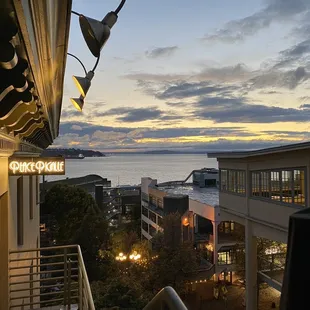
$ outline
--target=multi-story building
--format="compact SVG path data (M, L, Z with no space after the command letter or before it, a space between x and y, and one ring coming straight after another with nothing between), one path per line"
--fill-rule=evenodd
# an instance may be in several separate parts
M209 277L215 275L215 279L223 276L231 283L235 269L235 245L238 240L237 229L240 225L232 221L223 221L220 212L218 204L219 196L219 191L217 187L218 177L218 171L214 174L214 180L208 179L209 186L201 188L193 184L179 184L179 182L168 182L157 185L157 180L149 178L142 178L141 183L141 237L151 242L156 233L164 231L164 219L167 214L178 212L181 215L179 227L174 227L174 230L179 230L179 240L192 242L193 246L204 253L204 257L209 263L210 270Z
M246 152L227 152L209 153L208 157L217 158L219 164L220 174L219 211L223 220L242 224L245 228L246 270L246 308L250 310L257 309L257 279L260 278L281 292L281 274L271 275L262 270L258 270L257 243L257 237L287 243L289 219L290 215L309 206L310 189L308 180L310 173L310 142Z
M37 175L22 175L29 168L34 173L34 165L23 168L15 175L17 167L16 158L28 165L30 156L32 164L39 157L43 149L50 145L58 135L63 92L63 85L66 62L71 12L71 0L54 1L15 1L5 0L0 2L0 250L0 309L36 309L48 304L48 296L54 298L53 303L63 305L71 303L70 296L65 300L63 292L68 293L74 291L67 284L72 280L63 274L69 270L66 266L67 260L64 251L74 254L78 261L79 276L72 268L72 275L88 290L89 286L81 255L79 248L72 246L49 249L49 256L61 258L60 263L49 263L46 255L43 265L42 262L45 249L40 249L39 183ZM81 293L79 301L75 296L75 304L79 303L82 310L93 306L91 295ZM57 265L59 266L57 284L52 270ZM53 286L58 288L57 292L50 290ZM15 163L9 164L14 156ZM83 298L86 306L82 307Z

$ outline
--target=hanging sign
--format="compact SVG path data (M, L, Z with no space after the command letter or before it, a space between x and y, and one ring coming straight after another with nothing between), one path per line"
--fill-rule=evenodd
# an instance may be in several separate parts
M65 175L65 159L62 157L10 157L8 165L9 175L13 176L28 175Z

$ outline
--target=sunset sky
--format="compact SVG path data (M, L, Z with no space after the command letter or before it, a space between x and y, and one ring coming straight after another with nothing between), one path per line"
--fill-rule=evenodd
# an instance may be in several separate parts
M102 50L101 59L85 101L83 113L75 111L68 98L80 95L72 81L71 75L83 76L83 69L75 59L68 56L64 90L63 106L59 138L54 142L55 147L89 148L109 152L169 149L188 151L240 150L253 149L310 140L310 0L127 0L109 40ZM78 56L89 71L96 61L88 49L81 34L77 15L72 15L71 22L69 52ZM93 18L101 20L106 14L117 7L119 0L73 0L73 10Z

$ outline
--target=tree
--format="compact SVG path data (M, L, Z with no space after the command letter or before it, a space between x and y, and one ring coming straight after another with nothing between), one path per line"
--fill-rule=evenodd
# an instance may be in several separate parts
M56 240L56 245L79 244L82 250L84 260L88 274L90 280L96 279L101 276L97 269L100 262L98 258L100 249L107 249L109 246L109 241L108 224L102 215L92 196L83 189L66 185L56 185L47 192L44 203L41 210L43 214L52 214L56 222L56 226L53 238Z
M270 270L276 266L282 265L286 264L285 263L286 244L275 241L268 239L257 237L257 244L258 270ZM244 277L245 273L245 260L246 262L245 253L245 247L244 243L245 241L245 237L244 230L240 229L235 232L237 237L237 242L235 248L236 262L238 274ZM272 252L269 255L268 252L268 251ZM273 250L276 254L272 254Z

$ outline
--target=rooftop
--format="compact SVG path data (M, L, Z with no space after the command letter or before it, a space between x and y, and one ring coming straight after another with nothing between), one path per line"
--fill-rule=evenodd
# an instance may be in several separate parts
M207 154L209 159L210 158L245 158L249 157L265 155L293 151L297 151L301 150L310 149L310 142L303 142L305 143L300 143L294 144L284 145L276 147L248 151L218 152L210 152Z
M190 199L204 203L213 206L215 206L219 204L219 193L218 188L213 187L201 188L197 186L190 184L183 184L185 185L181 185L159 186L158 189L166 192L170 194L177 194L188 195Z
M45 182L44 184L44 188L47 190L58 184L63 184L72 186L76 186L85 184L90 183L96 183L101 184L109 182L106 178L102 178L101 176L93 174L92 174L81 177L63 179L55 181ZM41 182L40 187L43 187L43 185Z

